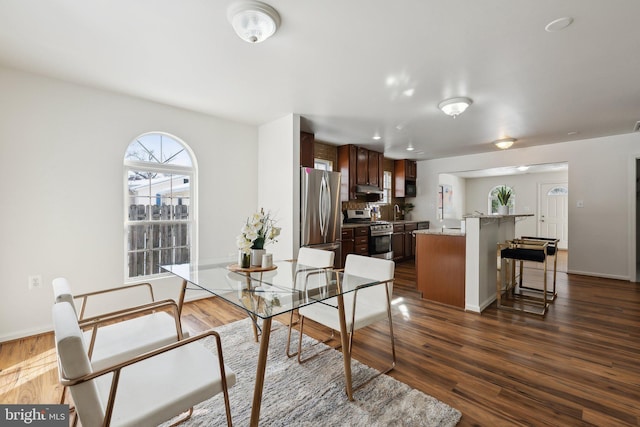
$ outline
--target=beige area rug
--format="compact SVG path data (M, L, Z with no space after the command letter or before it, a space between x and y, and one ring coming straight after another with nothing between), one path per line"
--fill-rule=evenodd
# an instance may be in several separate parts
M275 320L272 325L260 420L262 426L455 426L462 416L459 411L386 375L379 376L355 392L353 402L348 401L345 393L342 354L335 350L329 350L301 365L293 358L286 357L285 350L287 328ZM237 384L230 389L231 410L234 426L249 426L259 343L254 342L249 319L245 319L217 328L222 340L225 363L237 373ZM193 417L182 426L224 426L226 422L222 394L194 407ZM352 359L352 376L355 385L359 384L374 375L377 371L357 361ZM302 343L308 347L309 354L326 346L305 335ZM213 349L212 341L204 345Z

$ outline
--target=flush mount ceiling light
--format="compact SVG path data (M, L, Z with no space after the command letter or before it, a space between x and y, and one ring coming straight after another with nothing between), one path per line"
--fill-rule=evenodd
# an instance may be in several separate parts
M472 104L472 100L468 98L464 97L457 97L444 100L438 106L444 113L455 118L462 113Z
M556 19L552 21L545 26L545 31L550 32L557 32L563 30L573 23L573 17L561 17L563 18Z
M494 141L494 144L499 148L504 150L510 148L516 140L517 139L511 138L503 138L498 140Z
M267 39L275 33L280 24L280 17L277 11L267 4L257 1L240 1L230 5L227 11L227 15L228 19L238 36L242 39L250 43L259 43Z

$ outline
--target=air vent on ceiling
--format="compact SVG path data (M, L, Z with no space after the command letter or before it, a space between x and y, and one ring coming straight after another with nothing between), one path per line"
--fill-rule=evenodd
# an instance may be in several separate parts
M637 121L634 127L634 132L640 132L640 121Z

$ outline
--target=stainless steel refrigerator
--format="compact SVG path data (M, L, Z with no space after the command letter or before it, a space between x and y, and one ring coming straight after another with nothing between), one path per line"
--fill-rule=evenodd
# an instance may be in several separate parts
M336 255L334 263L336 267L340 267L341 257L340 243L341 233L341 216L340 193L341 174L337 172L329 172L323 170L301 167L301 246L334 251Z

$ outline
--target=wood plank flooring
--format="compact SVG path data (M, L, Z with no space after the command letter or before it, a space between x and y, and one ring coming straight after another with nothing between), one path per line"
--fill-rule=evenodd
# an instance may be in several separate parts
M459 426L640 426L640 286L636 283L558 273L558 296L545 318L497 310L494 303L480 315L422 300L415 289L415 272L413 262L397 263L394 290L394 326L398 363L391 376L460 410L464 414ZM0 344L0 403L55 403L60 392L51 333ZM211 298L185 304L183 319L184 326L195 332L244 318L243 312ZM357 332L354 341L354 358L375 367L383 368L389 359L387 321ZM328 331L312 326L304 332L323 339ZM540 280L541 271L527 268L524 274L532 280ZM272 352L284 352L284 349L270 348Z

